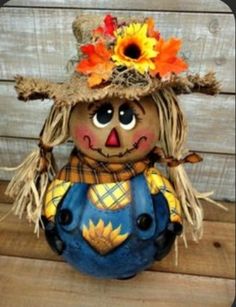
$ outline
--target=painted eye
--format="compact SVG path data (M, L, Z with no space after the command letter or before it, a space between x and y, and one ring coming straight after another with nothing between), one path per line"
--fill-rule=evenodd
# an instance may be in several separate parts
M119 117L120 125L123 129L128 130L130 130L134 128L136 124L137 120L136 115L131 107L126 103L122 105L119 110Z
M103 128L107 126L110 122L113 116L113 108L111 104L107 103L108 104L104 104L97 109L92 118L92 121L95 126L99 128Z

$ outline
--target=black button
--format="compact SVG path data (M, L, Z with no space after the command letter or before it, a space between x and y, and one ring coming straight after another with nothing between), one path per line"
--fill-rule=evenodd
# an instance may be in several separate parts
M149 214L143 213L145 214L141 214L137 219L137 223L138 227L142 230L147 230L151 227L152 223L152 218Z
M181 224L178 222L172 222L168 224L167 228L168 230L176 235L181 235L183 228L182 224Z
M59 222L60 224L65 225L69 225L72 221L72 214L70 210L68 209L62 209L59 213L59 218L58 216Z

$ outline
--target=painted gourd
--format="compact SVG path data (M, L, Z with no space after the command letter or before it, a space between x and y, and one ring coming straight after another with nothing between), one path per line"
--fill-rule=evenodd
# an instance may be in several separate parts
M145 97L140 101L126 101L119 99L111 99L90 104L86 103L76 106L72 112L70 120L70 132L76 146L71 156L70 161L59 173L48 189L45 205L45 211L46 219L53 221L46 224L46 234L49 244L67 261L81 271L98 277L113 278L128 278L150 266L155 259L159 260L168 253L175 239L175 235L181 233L181 223L179 203L171 185L152 164L148 156L153 150L158 140L159 134L158 116L155 102L149 97ZM116 172L111 182L95 184L79 183L73 178L79 175L74 173L81 171L73 159L81 159L91 171L90 177L97 176L93 173L96 163L98 168L97 175L103 176L99 169L116 168ZM125 180L115 181L116 174L121 176ZM132 171L137 173L134 177ZM85 171L85 176L90 174Z

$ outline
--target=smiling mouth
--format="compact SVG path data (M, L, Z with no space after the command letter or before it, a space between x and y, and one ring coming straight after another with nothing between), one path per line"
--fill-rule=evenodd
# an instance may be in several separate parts
M90 149L97 152L101 155L106 158L111 158L116 157L121 158L139 148L141 142L143 141L147 141L147 137L145 136L140 137L137 142L136 141L130 149L126 149L124 152L120 152L116 154L112 154L112 155L107 153L107 154L103 152L101 148L97 148L92 145L90 137L87 135L86 134L83 138L83 140L87 140L88 142L89 149Z

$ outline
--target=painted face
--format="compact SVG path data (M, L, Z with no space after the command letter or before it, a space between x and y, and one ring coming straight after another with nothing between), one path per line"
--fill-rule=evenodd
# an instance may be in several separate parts
M72 111L69 126L71 136L77 148L83 153L89 157L99 161L118 163L141 160L154 148L158 140L159 133L158 116L155 102L149 97L145 97L139 101L127 101L116 98L97 102L89 104L83 103L76 105Z

